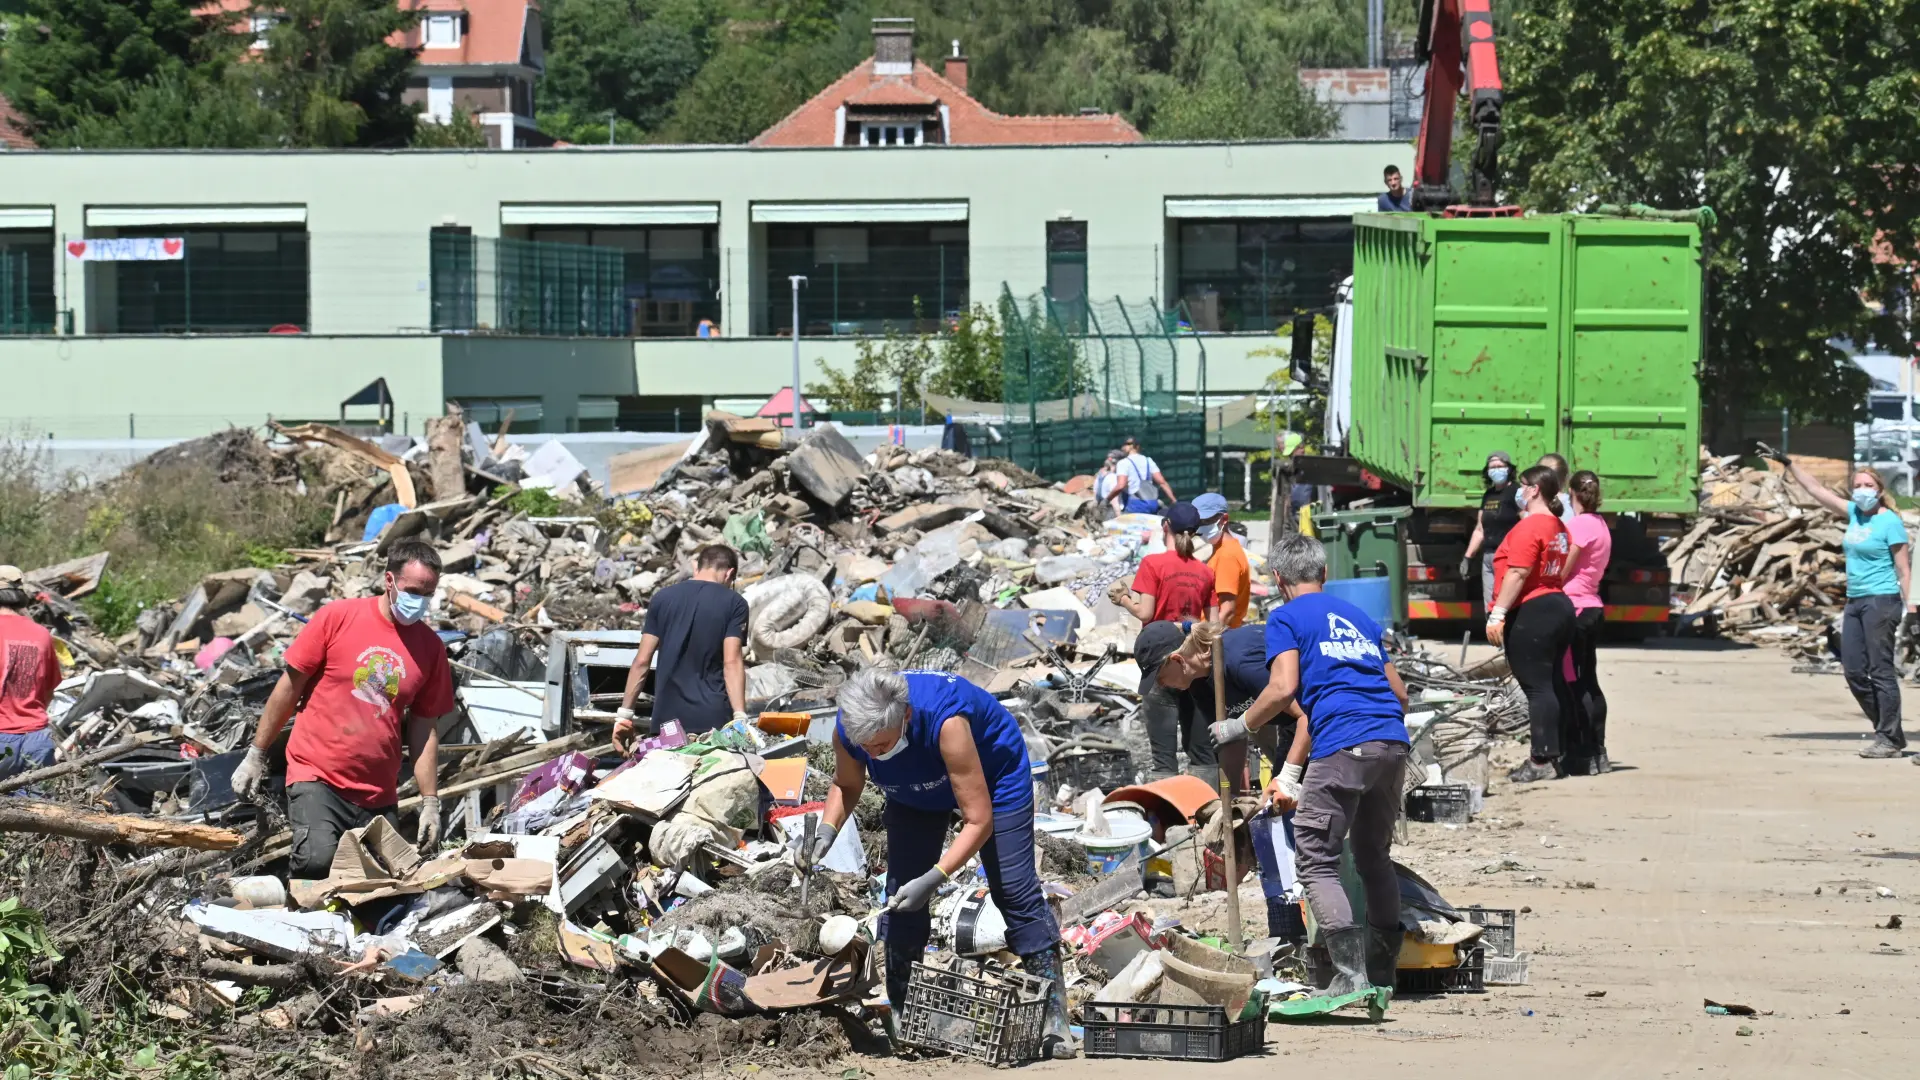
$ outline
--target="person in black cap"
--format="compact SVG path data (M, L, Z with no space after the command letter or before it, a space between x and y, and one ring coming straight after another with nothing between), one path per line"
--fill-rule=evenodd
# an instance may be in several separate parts
M1504 450L1488 454L1483 473L1489 485L1483 494L1474 529L1460 567L1463 587L1470 589L1476 577L1480 580L1484 610L1492 607L1494 590L1493 555L1521 515L1521 507L1515 500L1512 460Z

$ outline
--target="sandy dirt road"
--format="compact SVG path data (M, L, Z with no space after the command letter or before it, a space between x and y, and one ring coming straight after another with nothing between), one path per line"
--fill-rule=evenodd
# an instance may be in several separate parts
M1420 824L1396 856L1430 877L1455 904L1532 909L1519 920L1519 946L1532 952L1531 984L1474 995L1396 1001L1384 1025L1348 1022L1269 1026L1267 1055L1214 1065L1105 1060L1033 1065L1024 1074L1062 1079L1170 1074L1260 1078L1298 1069L1347 1080L1414 1076L1545 1077L1920 1077L1920 769L1908 760L1870 761L1856 757L1868 729L1838 676L1796 676L1780 652L1706 643L1666 642L1602 652L1615 774L1514 788L1498 780L1482 817L1462 829ZM952 1063L874 1063L877 1073L977 1077L989 1070ZM1749 1019L1707 1016L1702 999L1749 1004L1769 1014ZM1920 688L1908 688L1907 716L1920 716ZM1909 920L1905 930L1877 929L1896 913ZM1509 858L1525 869L1481 873Z

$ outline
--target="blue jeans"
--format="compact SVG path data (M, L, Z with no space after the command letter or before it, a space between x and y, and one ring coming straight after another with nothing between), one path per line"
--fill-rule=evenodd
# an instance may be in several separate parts
M1059 928L1044 898L1035 865L1034 812L1031 803L1011 810L994 809L993 831L979 855L993 903L1005 921L1008 950L1022 956L1054 946L1059 940ZM925 811L889 801L885 808L888 848L887 886L890 897L904 884L933 868L944 848L952 811ZM931 932L931 912L924 909L914 912L894 911L881 916L878 930L887 947L888 984L904 989L907 965L922 958Z
M0 734L0 780L22 773L53 764L55 755L55 743L48 729L43 728L34 732L11 734Z

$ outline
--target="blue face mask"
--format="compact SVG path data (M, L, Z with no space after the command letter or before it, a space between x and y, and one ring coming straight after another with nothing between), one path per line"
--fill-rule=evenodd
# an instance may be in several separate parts
M1497 486L1505 483L1511 474L1510 469L1503 467L1492 467L1487 470L1488 479L1493 485Z
M1525 510L1533 494L1538 489L1532 489L1524 487L1516 487L1515 491L1514 500L1516 504L1521 510Z
M1880 491L1872 488L1858 487L1852 490L1851 497L1853 504L1860 513L1864 515L1872 513L1881 503Z
M397 623L407 625L418 623L427 613L431 600L431 596L424 596L402 591L396 591L391 601L392 614Z

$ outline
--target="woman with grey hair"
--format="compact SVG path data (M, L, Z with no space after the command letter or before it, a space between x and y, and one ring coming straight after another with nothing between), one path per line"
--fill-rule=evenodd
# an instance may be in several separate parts
M923 955L932 926L928 906L934 895L978 855L993 901L1005 920L1007 944L1029 973L1054 982L1048 1018L1049 1049L1055 1057L1072 1055L1057 949L1060 931L1044 899L1035 864L1034 813L1029 756L1018 721L996 699L966 679L941 671L894 671L871 667L855 673L838 691L840 713L835 734L836 770L813 851L804 855L818 864L843 828L869 777L886 795L888 905L879 927L886 946L886 987L896 1010L905 999L911 964ZM946 843L949 825L957 811L961 826L950 844Z

